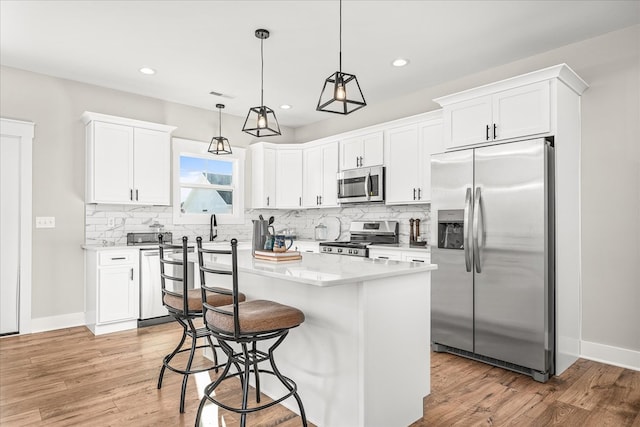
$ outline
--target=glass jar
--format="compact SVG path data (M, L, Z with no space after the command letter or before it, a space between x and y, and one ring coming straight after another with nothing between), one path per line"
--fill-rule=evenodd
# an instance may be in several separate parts
M318 241L323 241L327 239L327 228L324 224L320 223L315 228L315 240Z

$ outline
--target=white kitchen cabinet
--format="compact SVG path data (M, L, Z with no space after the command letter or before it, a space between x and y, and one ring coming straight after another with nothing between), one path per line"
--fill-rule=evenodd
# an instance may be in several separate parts
M384 139L383 130L351 137L340 141L340 170L351 169L361 167L365 167L383 165L384 161Z
M444 119L444 145L448 149L482 143L546 134L552 132L550 93L550 81L541 81L449 104L442 98L435 100L443 105Z
M300 252L313 253L320 253L319 242L313 241L299 241L294 241L292 249Z
M372 259L380 259L400 261L402 260L402 253L399 251L395 251L391 250L391 251L383 249L376 249L370 248L369 251L368 257Z
M86 125L86 203L103 203L149 205L170 205L170 136L175 127L89 112L85 112L82 117Z
M373 247L369 249L369 258L376 259L385 259L399 261L430 263L430 254L426 249L396 248L387 248Z
M315 146L305 147L303 151L303 207L309 208L330 207L337 207L337 183L336 179L338 170L339 143L335 141Z
M275 148L270 147L263 143L258 143L250 146L252 170L252 206L254 209L259 208L276 208L276 152Z
M403 251L401 256L403 261L414 262L421 262L425 263L430 264L430 253L420 253L413 251Z
M276 149L276 167L275 171L276 179L276 208L298 208L302 207L303 179L303 156L302 149L297 148L295 149Z
M428 114L428 119L415 123L392 128L386 131L385 140L386 180L386 204L409 204L429 202L431 197L430 170L430 154L443 151L442 136L442 121L440 117L440 111Z
M86 314L86 325L95 335L136 328L139 315L139 249L105 249L103 250L85 250Z

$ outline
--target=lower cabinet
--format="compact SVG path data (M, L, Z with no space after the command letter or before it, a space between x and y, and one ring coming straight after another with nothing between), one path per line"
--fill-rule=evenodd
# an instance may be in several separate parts
M294 241L292 248L294 250L301 252L314 253L318 253L320 252L319 247L319 242L313 241Z
M430 253L424 249L412 250L404 250L400 248L394 249L385 249L369 248L369 258L376 259L380 259L400 261L430 263Z
M85 251L86 297L86 326L96 335L136 328L139 315L139 250L122 250L104 249L106 250Z

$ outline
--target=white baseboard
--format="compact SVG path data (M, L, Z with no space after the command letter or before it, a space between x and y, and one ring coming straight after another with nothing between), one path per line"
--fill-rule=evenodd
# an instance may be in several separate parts
M33 318L31 321L31 333L42 332L85 325L85 312L79 312L77 313L72 313L61 315L37 318Z
M640 371L640 351L636 351L602 344L585 341L581 341L581 357L587 359L633 370Z

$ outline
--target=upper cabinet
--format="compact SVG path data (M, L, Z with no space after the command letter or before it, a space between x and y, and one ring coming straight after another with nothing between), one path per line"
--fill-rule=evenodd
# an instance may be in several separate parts
M562 64L455 94L435 99L443 107L444 145L447 150L472 145L506 141L527 137L552 135L556 134L556 124L557 86L560 81L578 95L586 89L586 84L566 65Z
M384 135L383 131L377 131L371 133L350 137L340 141L340 170L352 169L360 167L365 167L383 165L384 161Z
M302 150L298 144L279 144L261 142L250 145L252 178L252 208L256 209L265 208L300 208L302 204L302 173L303 169Z
M336 141L315 145L311 144L303 149L303 207L309 208L332 207L337 207L337 183L336 179L338 170L339 146L340 144Z
M276 185L276 150L263 143L258 143L250 146L252 169L252 208L276 208L276 197L275 193Z
M431 154L443 151L442 138L442 127L441 110L419 116L419 121L390 128L385 131L386 186L386 204L405 204L428 203L431 197L430 172L430 158Z
M276 178L276 208L302 208L303 170L302 149L298 148L278 148L276 151L276 167L274 171Z
M86 203L103 203L149 205L170 205L170 136L175 127L89 112L85 112L82 117L86 125Z

